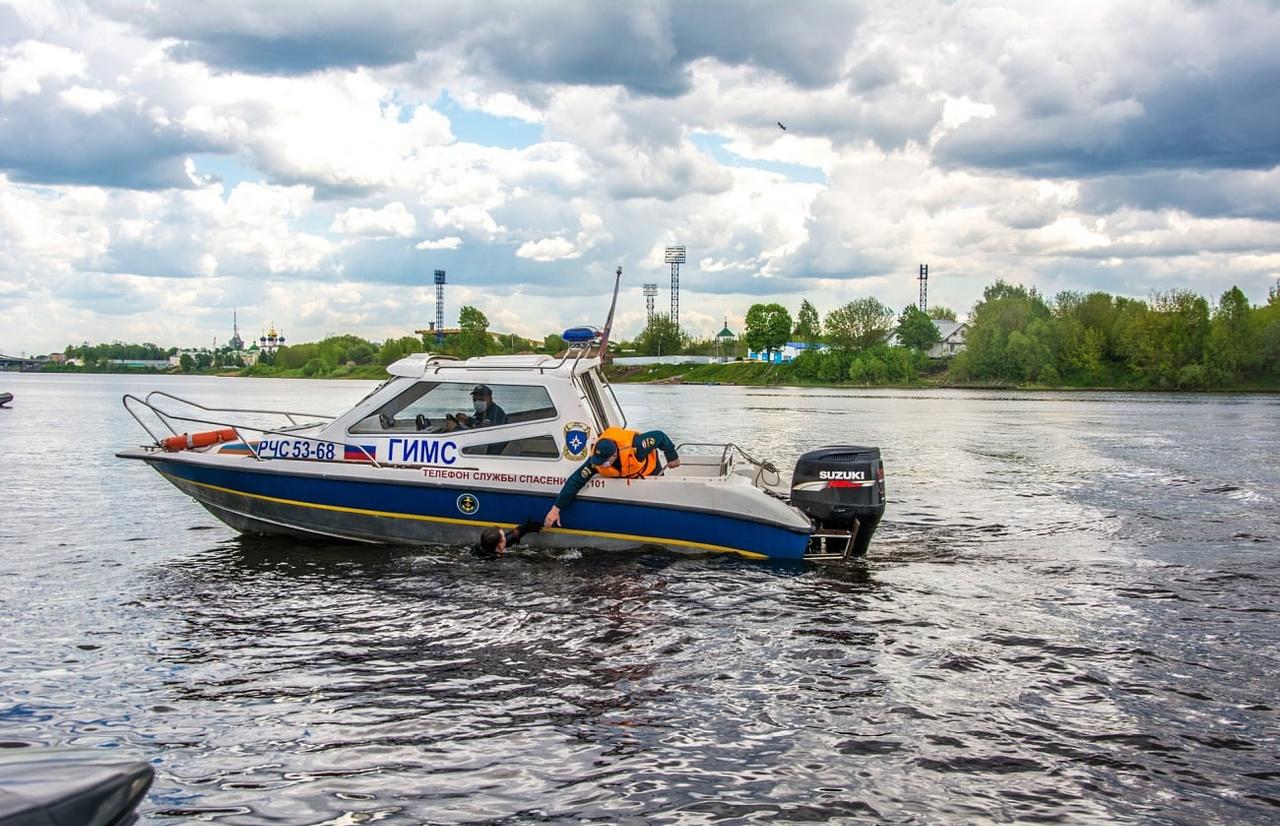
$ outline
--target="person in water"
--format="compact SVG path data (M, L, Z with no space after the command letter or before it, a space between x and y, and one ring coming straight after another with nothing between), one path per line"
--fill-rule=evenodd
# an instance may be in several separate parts
M518 544L525 535L538 532L543 528L542 524L535 520L529 520L524 524L509 531L504 531L496 526L486 527L481 533L479 542L471 548L471 554L477 557L491 559L503 554L508 547Z
M680 461L675 446L664 432L657 430L641 433L623 428L612 427L605 430L597 441L593 453L579 469L569 476L544 520L544 527L552 527L559 524L561 509L567 506L586 484L596 475L613 478L641 478L660 474L663 468L658 459L658 451L662 452L670 468L679 467Z

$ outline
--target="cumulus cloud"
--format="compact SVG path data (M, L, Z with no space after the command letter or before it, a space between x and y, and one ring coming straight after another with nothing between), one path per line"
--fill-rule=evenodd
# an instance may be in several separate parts
M1127 207L1149 210L1174 209L1204 217L1246 217L1280 221L1280 165L1264 171L1220 170L1182 170L1154 172L1135 175L1111 175L1092 178L1082 183L1080 198L1083 207L1093 212L1107 213Z
M635 94L674 96L688 90L687 65L702 58L761 67L804 87L817 87L838 80L847 50L864 15L861 5L843 0L809 0L802 11L766 0L657 0L625 4L561 2L530 4L511 1L481 6L436 2L409 7L390 1L329 3L303 8L293 4L171 2L152 8L118 0L97 4L101 12L144 29L152 37L177 39L169 54L175 59L200 61L223 70L261 74L298 75L333 68L380 67L409 62L421 51L445 49L472 63L472 71L495 73L508 82L622 87Z
M455 250L462 246L462 239L456 236L447 236L439 239L429 240L425 240L415 245L415 249L422 250Z
M29 350L94 337L210 337L223 329L231 307L270 304L294 341L347 329L376 337L402 334L433 314L430 272L448 270L451 308L470 302L528 335L597 316L617 264L626 272L620 326L644 322L639 283L666 280L665 244L688 245L681 306L690 329L711 334L755 300L812 301L823 311L863 294L900 306L914 297L916 265L931 264L931 297L962 310L997 276L1055 289L1099 287L1133 295L1177 285L1217 292L1237 282L1257 301L1279 274L1280 98L1280 7L1264 2L1048 5L734 0L647 0L635 3L396 4L387 0L300 4L95 1L0 8L0 301ZM66 330L51 331L27 318L63 318Z
M371 238L406 237L413 235L416 228L416 219L401 202L397 201L376 210L358 207L349 208L338 214L330 227L330 231L344 235Z
M546 262L579 258L592 248L612 240L612 236L604 227L603 221L600 216L588 213L579 216L580 230L572 241L562 236L523 242L515 253L516 257L541 262Z
M992 118L972 120L939 139L934 154L940 163L1017 170L1028 175L1087 176L1116 171L1144 171L1162 168L1273 168L1280 161L1280 55L1272 46L1280 36L1280 6L1257 2L1186 5L1169 3L1108 6L1100 13L1080 15L1063 6L1043 13L1009 14L970 59L984 58L996 68L980 92L996 109Z
M59 81L84 75L86 64L83 56L68 48L32 40L28 40L11 47L0 48L0 101L11 102L25 96L40 94L44 83L50 80Z
M576 249L573 243L563 238L550 238L526 242L519 247L515 254L519 258L524 258L541 262L547 262L581 257L582 252Z
M492 241L505 233L504 228L500 227L488 211L478 206L469 205L433 210L432 223L436 228L458 230L479 240Z
M93 114L114 105L121 100L121 95L113 91L105 89L93 89L77 85L60 92L59 99L65 105L86 114Z

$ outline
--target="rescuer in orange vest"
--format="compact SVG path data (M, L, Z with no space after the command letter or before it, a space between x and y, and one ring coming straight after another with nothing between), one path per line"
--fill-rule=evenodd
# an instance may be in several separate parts
M610 427L603 431L596 443L593 454L566 481L554 504L545 517L544 526L551 527L559 524L560 512L595 475L617 478L641 478L658 474L662 469L657 456L658 451L662 452L670 468L678 467L680 462L675 446L664 432L656 430L643 433L619 427Z

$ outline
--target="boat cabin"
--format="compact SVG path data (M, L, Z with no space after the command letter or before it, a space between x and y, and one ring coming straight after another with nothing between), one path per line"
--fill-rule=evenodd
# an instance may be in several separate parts
M595 358L557 358L543 355L478 357L465 360L430 354L414 354L389 366L390 379L323 429L322 438L349 445L347 460L353 460L351 444L371 454L364 461L396 465L454 465L464 459L471 465L475 459L499 457L553 461L585 459L591 439L609 426L626 426L625 417ZM268 445L262 455L273 459L275 451Z

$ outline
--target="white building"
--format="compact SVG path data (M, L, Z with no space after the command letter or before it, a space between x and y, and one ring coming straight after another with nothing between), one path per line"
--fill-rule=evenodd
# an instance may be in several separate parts
M769 352L748 350L747 359L755 361L768 361L774 363L785 363L793 360L801 353L807 350L822 351L829 349L826 344L814 344L803 342L788 342L780 349Z
M939 341L932 345L925 355L931 358L950 358L965 349L965 341L968 329L968 323L954 321L931 319L939 334ZM885 340L889 346L901 346L896 330L887 336Z
M953 356L965 349L965 340L968 329L968 323L942 320L934 320L934 324L938 331L940 340L931 347L927 354L930 358L943 358Z

